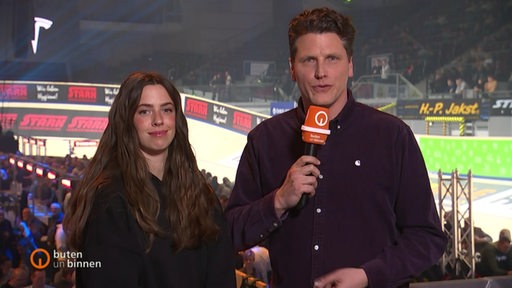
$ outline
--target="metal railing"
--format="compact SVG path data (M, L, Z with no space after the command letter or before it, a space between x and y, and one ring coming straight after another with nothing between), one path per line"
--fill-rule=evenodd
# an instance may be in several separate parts
M354 95L358 100L369 99L394 99L396 102L396 99L420 99L425 98L424 93L420 91L417 87L399 73L390 73L386 79L384 79L379 75L364 75L357 79L352 85L351 89Z

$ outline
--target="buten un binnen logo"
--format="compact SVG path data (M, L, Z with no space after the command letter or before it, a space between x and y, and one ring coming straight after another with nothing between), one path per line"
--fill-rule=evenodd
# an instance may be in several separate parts
M319 110L315 116L315 122L318 126L322 127L325 126L328 121L328 116L326 112Z
M49 252L44 249L40 248L38 248L33 251L30 255L30 262L34 268L39 269L43 269L50 265L51 258Z
M101 261L89 261L83 260L83 252L65 251L61 251L53 250L51 254L46 249L38 248L33 251L30 255L30 264L36 269L45 269L51 264L53 268L99 268L103 267Z

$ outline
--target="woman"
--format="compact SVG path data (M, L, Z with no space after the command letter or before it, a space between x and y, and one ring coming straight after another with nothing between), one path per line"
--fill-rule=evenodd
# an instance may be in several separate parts
M157 74L136 72L129 75L122 84L109 112L109 122L100 141L97 151L87 168L76 192L71 196L69 210L66 214L64 225L69 245L76 253L76 266L91 264L89 268L77 268L77 287L235 287L235 272L232 246L226 223L216 196L200 172L188 138L188 126L182 110L180 95L171 82Z

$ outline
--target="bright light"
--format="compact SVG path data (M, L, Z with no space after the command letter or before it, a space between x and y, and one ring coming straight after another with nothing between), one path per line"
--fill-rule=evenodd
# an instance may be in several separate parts
M44 175L44 168L38 167L36 169L36 174L41 177Z
M27 163L25 168L26 168L27 171L32 172L33 170L33 164L29 163Z
M51 171L49 171L47 175L48 179L52 180L55 179L56 179L56 173Z
M61 183L63 187L67 188L71 188L71 180L69 179L61 179Z
M33 53L36 54L38 45L40 29L43 28L47 30L52 26L53 22L53 21L44 18L38 17L34 17L34 38L31 42L33 50Z

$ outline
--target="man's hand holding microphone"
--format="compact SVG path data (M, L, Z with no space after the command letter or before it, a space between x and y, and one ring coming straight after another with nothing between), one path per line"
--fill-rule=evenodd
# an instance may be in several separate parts
M276 193L274 203L277 216L281 217L289 209L293 214L297 214L306 204L308 198L314 196L318 183L317 179L320 177L320 171L317 166L321 164L317 157L317 151L320 146L325 144L327 137L330 133L329 126L329 118L328 109L323 107L310 105L306 117L304 125L301 126L302 134L302 139L305 144L304 154L291 166L283 183Z

